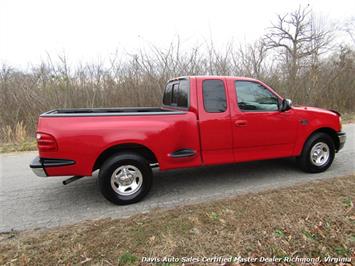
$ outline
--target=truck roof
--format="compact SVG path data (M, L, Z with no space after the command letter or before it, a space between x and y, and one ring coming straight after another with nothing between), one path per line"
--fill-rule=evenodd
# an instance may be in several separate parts
M230 76L212 75L194 75L190 76L182 76L171 79L167 82L169 82L177 80L193 78L200 79L207 79L205 78L214 79L212 78L218 79L222 79L245 80L254 81L258 81L258 80L253 78L240 76Z

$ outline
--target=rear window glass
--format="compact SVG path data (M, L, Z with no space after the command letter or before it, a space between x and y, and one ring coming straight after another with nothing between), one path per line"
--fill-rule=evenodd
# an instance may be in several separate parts
M203 82L203 99L205 111L208 112L212 113L225 112L227 107L226 97L224 83L222 80L206 80L204 81Z
M185 79L182 80L174 81L168 83L165 90L163 100L163 104L167 106L171 106L178 107L187 108L188 106L188 99L190 84L189 80Z

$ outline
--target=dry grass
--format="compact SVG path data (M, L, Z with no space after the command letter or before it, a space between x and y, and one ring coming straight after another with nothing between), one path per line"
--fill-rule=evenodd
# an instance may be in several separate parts
M13 126L15 127L11 127L8 125L1 128L2 142L0 142L0 153L11 152L24 151L35 150L37 147L34 137L31 138L28 133L27 129L23 122L21 121L22 122L18 122Z
M14 127L9 127L11 126L7 125L2 128L1 129L4 142L10 142L15 143L24 142L28 136L27 129L23 122L24 121L20 121L15 124Z
M23 141L19 142L1 143L0 144L0 153L18 152L25 151L33 151L37 149L37 144L35 140L33 139L28 139L28 138Z
M240 196L233 199L224 200L166 211L157 210L148 214L138 215L127 219L90 221L70 226L36 231L3 233L0 237L0 264L9 263L24 265L34 265L75 264L83 262L95 263L101 265L130 264L139 264L142 256L173 256L177 257L188 256L258 256L277 257L290 256L309 257L326 256L345 257L354 256L355 234L355 214L353 205L355 198L355 175L293 187Z

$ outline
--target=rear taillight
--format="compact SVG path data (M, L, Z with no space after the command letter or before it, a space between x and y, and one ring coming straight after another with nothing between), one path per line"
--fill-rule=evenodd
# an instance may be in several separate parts
M58 149L56 141L54 137L50 135L45 133L37 132L36 135L37 142L39 151L45 152L52 151L57 151Z

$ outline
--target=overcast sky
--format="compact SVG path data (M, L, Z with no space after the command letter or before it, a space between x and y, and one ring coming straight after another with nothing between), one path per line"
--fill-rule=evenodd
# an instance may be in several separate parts
M48 53L52 57L65 54L71 64L86 63L93 63L106 60L116 53L120 55L153 45L164 48L179 36L183 46L188 47L212 38L220 46L232 40L236 42L252 41L263 34L266 27L270 26L270 22L274 20L276 14L292 11L300 5L305 6L309 4L314 12L325 19L337 23L355 16L355 0L341 0L335 1L323 0L294 0L290 1L282 0L256 1L252 0L238 1L217 0L213 1L173 0L151 0L147 1L127 0L0 0L0 63L18 67L27 67L38 64L42 60L46 60Z

